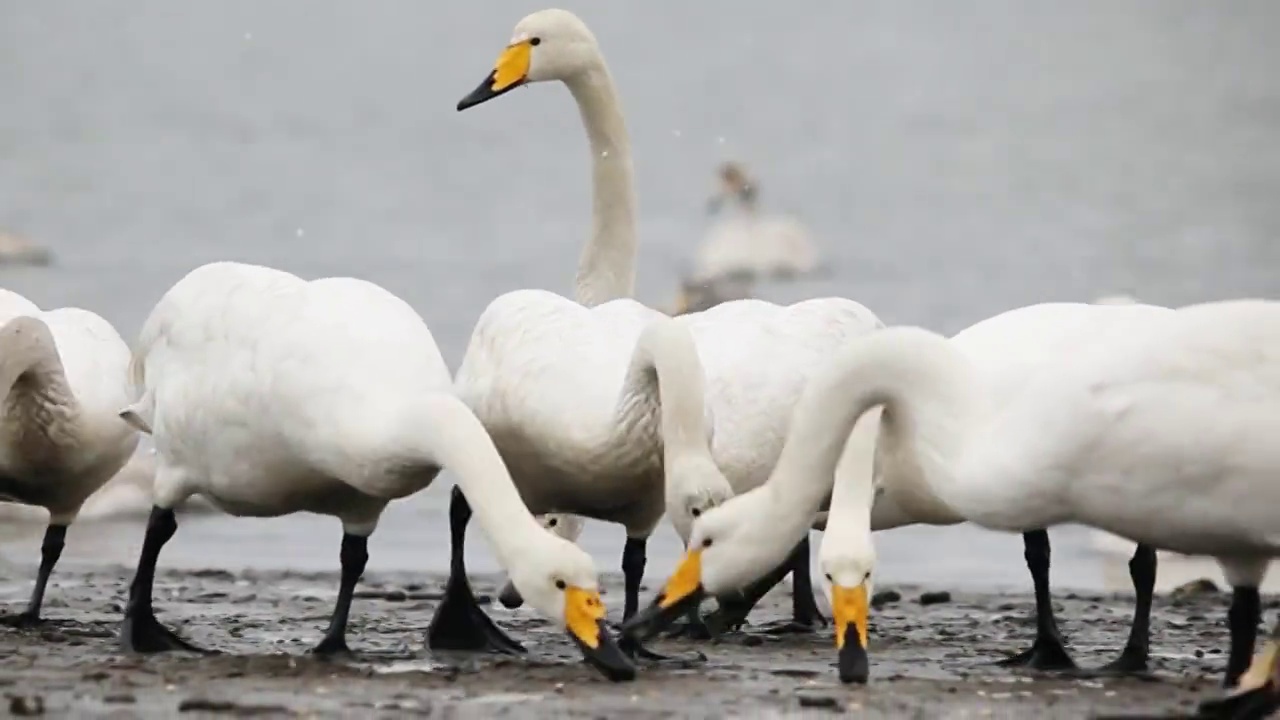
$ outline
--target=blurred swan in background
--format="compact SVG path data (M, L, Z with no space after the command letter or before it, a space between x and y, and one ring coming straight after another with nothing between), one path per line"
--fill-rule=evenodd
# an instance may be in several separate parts
M48 265L51 261L51 255L47 248L37 246L19 235L7 233L0 228L0 264Z
M709 213L721 216L710 228L696 255L693 279L702 281L726 276L769 277L790 277L811 272L817 265L817 254L806 228L795 218L783 215L763 214L759 212L759 183L737 162L725 162L718 170L719 189L708 202Z

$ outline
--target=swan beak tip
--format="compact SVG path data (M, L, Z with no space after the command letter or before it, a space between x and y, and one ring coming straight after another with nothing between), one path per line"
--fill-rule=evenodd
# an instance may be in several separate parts
M867 586L865 582L854 587L832 585L832 602L835 619L835 636L838 653L838 670L841 683L865 684L869 676L869 661L867 652L868 615L869 607Z

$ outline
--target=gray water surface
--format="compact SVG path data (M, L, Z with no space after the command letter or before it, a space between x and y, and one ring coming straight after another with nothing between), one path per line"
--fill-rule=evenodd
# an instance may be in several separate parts
M621 93L635 151L641 214L640 299L666 304L702 230L701 212L717 161L741 158L761 177L764 203L809 222L833 270L824 278L762 289L774 301L837 293L863 301L889 323L916 323L949 333L1010 306L1125 291L1161 305L1276 292L1280 226L1280 43L1280 5L1267 0L985 1L778 2L722 0L603 3L564 0L598 35ZM55 267L0 269L0 284L47 306L80 305L102 313L130 338L164 290L196 265L221 258L269 264L309 277L342 274L373 279L406 299L428 319L449 363L457 366L470 329L487 302L505 290L535 286L567 293L589 220L588 153L576 110L562 86L534 86L462 114L453 105L485 76L517 20L540 5L512 0L354 3L304 0L174 3L163 0L0 0L0 227L52 247ZM186 522L163 556L165 565L336 568L339 528L334 520L297 516L272 520L199 519ZM1018 539L964 528L898 530L882 535L880 579L981 586L1026 584ZM392 507L371 544L373 569L445 569L447 473L437 487ZM72 531L67 561L135 562L140 525L85 526ZM1070 528L1055 532L1055 583L1092 588L1104 581L1087 533ZM583 541L603 568L616 569L622 531L592 522ZM665 526L650 551L650 576L669 572L679 545ZM33 560L39 531L24 531L0 549L5 560ZM496 569L482 541L470 551L474 570Z

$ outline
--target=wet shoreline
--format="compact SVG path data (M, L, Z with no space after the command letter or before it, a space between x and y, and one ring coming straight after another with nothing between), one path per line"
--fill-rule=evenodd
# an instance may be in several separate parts
M337 574L264 571L161 571L155 584L158 617L195 643L222 653L211 657L184 655L129 657L118 652L115 635L129 575L124 567L60 571L46 606L47 626L31 630L0 629L0 692L17 710L41 707L47 715L167 717L180 710L193 716L318 717L494 716L551 717L707 717L741 715L788 717L849 710L875 717L976 717L1031 713L1046 717L1188 714L1198 700L1217 695L1227 644L1225 592L1156 598L1152 631L1153 668L1149 678L1057 677L1007 670L992 663L1029 645L1034 630L1030 594L949 592L937 587L895 586L899 599L876 608L871 621L872 679L866 688L841 687L836 680L830 628L809 636L772 636L750 630L710 643L663 641L652 648L668 654L704 653L706 662L642 667L637 681L612 684L584 664L569 639L527 607L512 612L490 602L490 615L528 648L527 657L464 656L426 651L422 640L445 578L389 572L368 575L353 607L349 641L356 658L326 661L306 654L325 628L337 585ZM1125 595L1066 593L1057 598L1061 628L1079 665L1090 669L1111 660L1125 642L1133 599ZM752 619L758 623L784 618L790 607L789 590L771 592ZM620 577L605 575L605 599L615 621L621 612ZM474 579L478 593L492 597L503 578L489 574ZM1264 618L1270 619L1279 601L1266 598ZM20 606L8 603L0 612L15 612ZM935 593L927 605L919 601L926 592Z

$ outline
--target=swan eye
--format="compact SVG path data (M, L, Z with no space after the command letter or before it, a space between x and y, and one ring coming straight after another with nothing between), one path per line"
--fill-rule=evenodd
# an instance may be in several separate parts
M531 46L536 46L540 45L541 41L540 37L531 38L529 42Z
M561 590L565 590L567 586L566 581L557 579L555 582L557 589Z
M702 541L702 548L709 548L712 544L712 539L708 537Z
M548 527L551 528L555 527L558 523L558 519L554 518L548 522Z
M702 514L702 510L698 508L694 508L689 511L694 518L698 517Z
M863 582L869 581L871 577L871 573L869 570L864 576Z
M831 573L826 573L825 576L826 580L830 583L834 583L833 577Z

